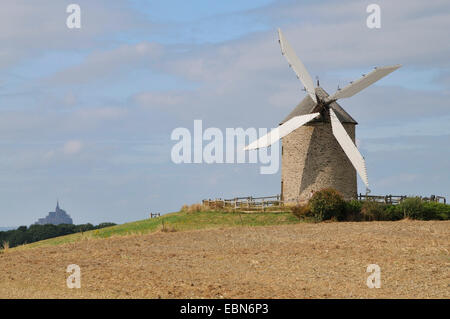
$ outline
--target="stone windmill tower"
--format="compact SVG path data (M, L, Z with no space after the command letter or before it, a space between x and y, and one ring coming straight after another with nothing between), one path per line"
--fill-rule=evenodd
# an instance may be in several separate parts
M356 171L370 191L368 181L365 162L355 145L355 127L357 123L336 101L342 98L347 98L352 96L400 67L400 65L379 67L361 78L351 83L330 96L319 84L315 88L311 77L279 29L278 33L282 53L287 59L308 94L286 118L281 122L279 127L271 131L266 135L248 145L245 149L249 150L268 146L282 138L282 170L281 191L282 199L286 202L304 202L308 200L313 192L328 187L338 190L346 199L355 198L357 194Z

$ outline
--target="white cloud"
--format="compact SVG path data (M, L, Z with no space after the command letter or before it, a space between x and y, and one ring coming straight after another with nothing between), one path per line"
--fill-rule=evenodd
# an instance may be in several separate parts
M83 144L81 141L77 140L72 140L67 142L66 142L63 147L63 152L67 155L72 155L80 152L83 146Z
M75 106L77 102L77 98L73 92L68 92L68 93L64 95L63 100L63 105L68 106Z
M15 0L13 1L2 1L0 13L0 41L2 45L0 49L0 67L10 66L28 57L33 57L49 50L78 50L98 46L100 37L116 32L127 32L135 29L148 28L152 26L139 12L129 9L126 5L128 1L124 0L109 1L105 0L90 1L86 0L78 0L81 10L82 29L73 30L67 29L66 22L67 15L66 7L70 2L55 0L40 0L38 4L25 0Z
M154 63L163 55L163 47L157 43L141 42L133 45L125 44L113 49L105 50L99 50L92 53L80 64L57 73L49 78L50 82L56 84L69 84L88 83L101 80L106 77L119 74L117 72L128 72L137 68L147 67Z
M183 99L177 91L170 92L144 92L137 94L133 97L133 101L137 104L143 107L150 108L165 107L169 107L181 104L183 101Z

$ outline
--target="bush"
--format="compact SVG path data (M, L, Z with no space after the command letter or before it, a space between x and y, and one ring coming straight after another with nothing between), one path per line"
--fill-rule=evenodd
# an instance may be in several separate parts
M103 223L97 224L99 225L95 228L99 229L109 227L116 226L116 224L114 223L109 222L105 222Z
M1 246L1 247L3 251L4 252L8 252L9 248L10 247L9 242L5 241L4 240Z
M405 199L398 205L398 209L403 212L403 217L406 218L418 219L422 219L423 211L423 203L420 197L411 197Z
M299 220L303 220L308 217L311 217L312 215L311 209L310 209L309 205L295 205L290 208L292 212Z
M394 205L390 204L389 205L385 205L384 210L384 216L383 220L385 220L394 221L403 219L403 213L398 205Z
M197 204L187 205L183 205L181 209L181 212L191 213L200 212L204 212L210 210L210 208L206 205L204 205L199 203L195 203Z
M434 202L424 202L421 198L417 197L405 198L396 208L398 216L399 214L404 218L408 218L422 220L448 220L450 215L450 205L442 203Z
M346 204L341 194L335 190L330 188L327 188L314 193L310 200L308 204L310 208L313 215L317 221L327 220L333 217L338 220L342 220L345 219L345 210Z
M367 200L362 203L361 212L361 219L365 221L383 220L385 216L385 204L370 200Z
M450 214L450 205L448 205L443 203L433 202L423 202L422 204L422 208L421 219L426 220L449 220Z
M352 221L357 221L361 220L361 210L363 203L358 200L353 200L346 202L345 209L345 220Z
M362 201L354 200L345 202L340 194L336 191L332 189L324 189L314 194L307 205L298 205L291 208L294 215L301 220L307 217L313 217L319 221L331 219L354 221L394 221L406 218L421 220L450 220L450 205L442 203L424 201L419 197L411 197L404 199L399 205L388 204L371 200Z

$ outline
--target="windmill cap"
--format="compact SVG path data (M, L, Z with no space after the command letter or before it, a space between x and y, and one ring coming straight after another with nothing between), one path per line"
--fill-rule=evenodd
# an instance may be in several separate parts
M286 122L295 116L304 115L312 113L316 105L309 95L307 95L294 109L280 124L280 125ZM330 106L334 111L339 120L343 123L350 123L355 125L359 124L336 102L331 102ZM318 97L323 100L327 98L330 95L321 87L316 87L315 92ZM310 122L317 122L321 120L314 120Z

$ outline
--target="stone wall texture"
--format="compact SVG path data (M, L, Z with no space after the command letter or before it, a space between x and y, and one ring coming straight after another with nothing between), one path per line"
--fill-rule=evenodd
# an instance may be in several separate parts
M330 187L335 189L341 193L345 199L357 198L357 188L356 171L340 146L332 133L331 123L327 122L319 122L302 126L289 134L282 139L282 176L281 193L284 200L289 203L303 203L308 200L313 192ZM343 123L345 129L354 142L355 140L355 124Z

